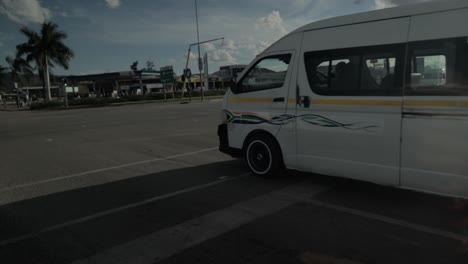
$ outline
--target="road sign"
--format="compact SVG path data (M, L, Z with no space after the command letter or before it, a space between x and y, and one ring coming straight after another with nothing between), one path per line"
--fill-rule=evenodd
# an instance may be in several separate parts
M205 77L208 77L208 55L206 52L204 55L204 69Z
M203 69L203 63L202 58L199 58L198 62L199 68L200 73Z
M162 67L160 68L160 72L161 82L164 83L173 83L174 80L173 75L174 75L173 68L172 66L165 66L167 67Z
M208 55L206 52L204 55L204 68L205 82L204 86L205 84L205 89L208 90L209 90L209 80L208 63Z
M184 74L185 78L190 79L192 75L191 70L188 68L184 70Z

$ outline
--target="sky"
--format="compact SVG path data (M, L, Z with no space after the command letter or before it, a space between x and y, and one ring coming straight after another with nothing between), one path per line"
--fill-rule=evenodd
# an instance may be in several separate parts
M139 68L144 68L148 60L152 60L157 68L171 64L179 75L185 65L189 43L197 43L194 0L4 0L0 0L0 65L6 65L3 57L14 56L17 45L27 40L19 31L23 26L37 31L43 21L52 21L58 24L60 29L69 34L65 42L75 53L68 71L56 67L53 73L61 75L76 75L120 71L128 71L132 62L139 61ZM218 70L220 66L234 64L247 64L266 48L284 35L303 25L326 18L424 1L427 0L235 0L198 0L200 41L224 37L224 45L219 41L201 46L201 54L208 53L210 73ZM190 67L194 73L198 69L197 62L198 51L195 46L190 55Z

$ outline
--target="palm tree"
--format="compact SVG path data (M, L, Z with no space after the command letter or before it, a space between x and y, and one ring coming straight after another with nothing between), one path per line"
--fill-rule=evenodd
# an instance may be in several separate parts
M4 73L6 69L6 68L1 65L0 66L0 87L3 86L4 82L5 82Z
M1 65L0 66L0 96L1 96L1 93L6 91L5 82L5 74L6 68ZM0 97L0 101L1 101L1 99Z
M26 60L20 57L15 57L14 59L8 56L5 59L8 64L11 76L12 81L16 90L17 98L17 105L19 108L19 93L17 83L21 74L24 77L29 80L34 74L33 69Z
M26 60L20 57L16 57L13 59L12 57L8 56L5 59L9 67L10 72L13 83L15 83L19 81L20 74L28 80L32 78L34 74L34 70Z
M45 100L49 102L51 98L50 87L50 71L49 67L54 67L54 65L58 65L67 70L69 67L69 62L74 56L73 51L62 42L68 37L66 33L58 29L58 25L52 22L47 22L42 24L40 34L26 27L24 27L19 31L28 38L26 42L17 46L17 53L20 57L25 56L27 62L33 62L37 65L38 71L41 76L45 90Z

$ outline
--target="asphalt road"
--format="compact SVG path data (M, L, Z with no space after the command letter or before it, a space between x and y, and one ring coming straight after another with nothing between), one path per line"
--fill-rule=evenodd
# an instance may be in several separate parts
M0 112L0 263L260 263L468 263L468 203L464 200L440 197L350 180L290 171L280 178L269 180L253 177L242 163L218 152L216 130L219 117L220 102L184 104L154 104L62 111L20 112Z

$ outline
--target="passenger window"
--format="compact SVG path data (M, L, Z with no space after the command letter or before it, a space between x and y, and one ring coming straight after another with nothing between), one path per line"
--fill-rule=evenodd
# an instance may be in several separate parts
M330 69L329 69L331 73L330 78L329 89L330 94L337 94L342 95L353 94L357 92L358 88L359 57L350 57L345 59L332 60L330 64Z
M468 90L464 81L467 64L464 60L467 51L466 48L467 44L465 39L451 39L427 41L410 43L410 51L408 60L407 85L405 92L406 95L435 95L439 96L468 95Z
M369 75L372 79L377 85L381 85L384 81L384 80L390 76L394 75L395 66L396 58L392 58L390 57L388 58L378 58L366 59L365 64L367 72L368 70Z
M395 70L396 64L396 60L395 55L389 55L385 56L381 55L376 55L372 56L364 56L364 58L361 73L361 94L372 95L388 95L397 89L396 85Z
M437 87L446 85L446 77L447 61L445 55L429 55L427 56L415 56L412 62L411 87L418 89L422 87Z
M466 43L463 44L464 48L463 49L463 53L465 53L461 56L463 61L462 81L462 85L464 85L464 87L468 89L468 38L466 38Z
M240 93L243 92L250 92L283 87L285 81L289 66L291 55L283 55L279 56L270 57L266 58L257 63L254 67L249 70L243 79L242 79L234 92Z
M403 45L390 45L392 46L375 47L306 53L305 56L306 69L311 87L314 92L320 95L345 96L369 96L392 95L401 95L401 90L403 67L404 62L403 57Z
M350 59L340 59L336 60L327 60L319 64L316 69L316 88L321 91L325 93L331 93L340 91L351 90L356 87L351 87L354 85L350 85L350 80L346 80L347 78L352 77L351 74L347 74L348 65L352 65Z

